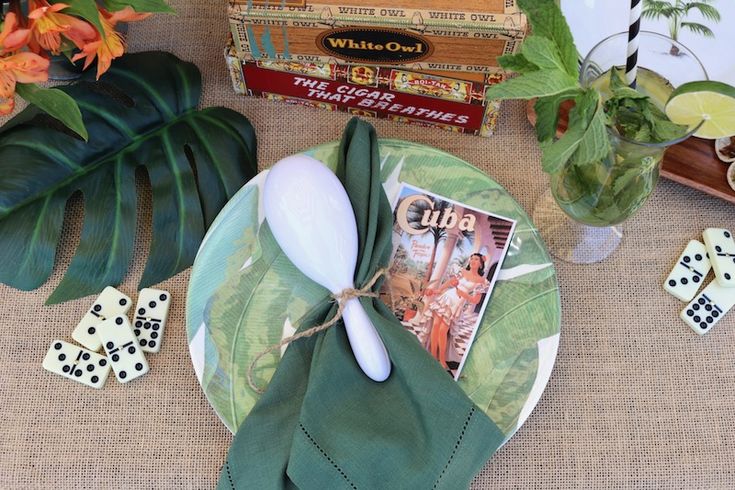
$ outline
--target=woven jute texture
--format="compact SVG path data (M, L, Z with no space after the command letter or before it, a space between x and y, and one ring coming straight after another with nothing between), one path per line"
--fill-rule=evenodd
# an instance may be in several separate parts
M711 225L735 228L734 206L665 180L661 182L647 206L626 224L623 244L605 263L583 266L556 262L564 311L559 357L547 390L525 425L495 456L475 479L472 488L735 488L735 314L731 314L702 339L677 318L683 304L663 292L660 285L686 243ZM52 339L67 339L92 299L86 298L51 307L42 305L68 266L81 230L83 203L78 199L70 201L54 274L44 286L33 292L18 292L0 284L0 400L2 427L0 431L0 489L61 488L184 488L205 489L214 487L232 437L209 406L198 384L189 359L184 322L188 270L159 285L173 294L173 301L161 353L148 356L152 372L127 386L110 379L100 392L43 371L40 364ZM165 49L200 66L204 82L203 106L223 105L246 114L257 130L261 168L309 146L338 138L349 116L233 95L222 54L227 27L224 4L201 0L176 0L177 16L161 15L130 27L130 49L134 50ZM503 184L528 211L549 184L539 165L539 151L521 104L507 103L496 136L486 139L372 119L381 137L399 138L435 146L473 163ZM132 268L119 289L136 299L136 287L144 266L150 235L150 197L142 180L136 251Z

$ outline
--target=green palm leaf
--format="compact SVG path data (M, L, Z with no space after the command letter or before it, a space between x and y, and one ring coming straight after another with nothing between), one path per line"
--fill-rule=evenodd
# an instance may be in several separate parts
M152 188L152 244L140 288L160 282L191 265L205 231L223 205L256 171L256 143L253 129L245 116L225 108L196 109L201 91L201 75L196 67L165 52L130 54L119 59L100 82L94 82L91 74L77 84L60 88L77 100L90 136L87 144L62 127L49 127L49 117L31 106L0 129L0 282L22 290L33 290L44 283L52 271L66 203L71 195L80 191L84 197L85 217L80 244L64 278L47 301L56 303L99 292L106 286L120 284L132 256L136 216L135 170L141 166L147 172Z
M700 2L696 2L686 3L685 10L687 13L691 10L697 10L701 13L704 18L718 22L721 20L721 16L718 10L713 6L708 4L709 2L702 1Z
M689 30L694 33L699 34L705 37L714 37L713 31L708 27L704 25L699 23L689 22L682 22L681 27Z
M654 0L646 0L642 12L642 17L646 18L655 19L661 17L668 18L675 15L679 17L682 13L682 10L672 5L668 1Z

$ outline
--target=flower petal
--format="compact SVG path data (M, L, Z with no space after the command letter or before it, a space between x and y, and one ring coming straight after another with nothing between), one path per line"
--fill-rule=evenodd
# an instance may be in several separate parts
M0 115L6 115L10 114L13 110L15 105L15 101L14 96L9 97L5 98L0 97Z
M8 34L2 43L2 48L8 51L14 51L19 49L24 46L29 42L31 35L31 31L28 29L19 29L9 34Z
M15 91L16 80L14 75L9 69L5 69L4 64L0 64L0 98L2 99L13 98Z
M14 79L21 83L31 83L48 81L48 74L49 60L31 52L21 52L14 55L4 58L0 70L9 71L14 77ZM7 96L7 94L0 93L0 96Z
M130 22L143 20L149 17L152 13L137 13L131 6L127 6L122 9L111 14L111 16L108 11L108 19L113 26L119 22Z

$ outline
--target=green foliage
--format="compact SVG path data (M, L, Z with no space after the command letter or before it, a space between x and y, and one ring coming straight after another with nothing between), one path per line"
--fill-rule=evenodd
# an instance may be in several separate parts
M519 0L518 5L527 16L534 35L548 39L557 47L565 68L566 73L576 78L578 74L578 53L569 27L560 9L555 0Z
M516 54L501 55L498 59L499 64L506 70L522 74L528 73L540 69L535 65L527 60L523 54L518 53Z
M544 171L551 173L559 172L568 161L581 166L600 158L609 151L609 145L605 132L604 121L598 93L592 90L583 90L578 80L578 57L571 33L559 8L553 0L520 0L519 5L527 15L534 34L526 39L519 54L501 57L500 63L503 68L516 71L521 75L487 89L488 99L537 99L534 107L537 115L536 132L543 153L542 164ZM570 115L568 130L559 140L555 141L560 106L565 100L574 99L577 105Z
M538 140L542 142L546 141L550 141L555 138L558 125L560 107L563 102L576 94L578 90L574 89L569 91L563 92L553 96L549 96L540 98L535 102L534 109L537 115L536 129Z
M712 30L708 27L702 24L693 22L681 22L680 26L696 34L703 36L703 37L714 38L714 34Z
M91 23L104 38L105 32L100 19L100 14L95 0L69 0L62 2L69 6L63 10L63 13L79 17ZM58 2L50 2L54 4Z
M132 7L137 13L171 13L176 12L163 0L103 0L103 3L108 10L113 11L118 11L128 6Z
M575 90L578 86L577 80L564 72L557 70L537 70L505 81L499 84L493 85L487 89L486 96L489 99L531 99L539 97L555 96Z
M617 69L613 69L610 73L610 88L613 95L604 103L604 110L607 124L617 129L619 133L628 139L636 141L657 143L671 141L684 136L688 127L675 124L651 101L649 97L625 85Z
M600 159L609 151L600 102L599 94L593 90L586 90L575 98L576 103L569 116L569 125L567 130L561 138L554 142L548 140L542 143L543 152L542 165L545 172L550 173L558 173L573 156L576 164L584 164Z
M152 244L140 288L160 282L190 266L206 229L224 204L256 171L256 144L253 129L244 116L225 108L196 109L201 92L201 75L195 66L166 53L151 52L126 55L118 60L100 82L93 82L94 74L87 73L79 83L59 88L77 101L90 134L89 142L49 126L38 108L30 106L0 129L0 282L28 291L42 285L52 272L66 202L76 191L84 195L85 217L79 246L66 274L47 302L55 303L92 294L121 281L132 257L136 217L135 170L145 168L152 188Z
M88 134L83 122L80 110L73 98L61 90L52 88L48 89L38 87L36 84L30 84L16 83L16 90L17 94L28 102L36 106L50 115L62 123L70 129L82 137L85 141L88 140Z
M521 50L521 54L532 64L543 70L552 70L561 72L565 72L565 63L557 45L549 39L539 36L530 36L527 41L523 43ZM572 78L576 78L576 72L569 74Z

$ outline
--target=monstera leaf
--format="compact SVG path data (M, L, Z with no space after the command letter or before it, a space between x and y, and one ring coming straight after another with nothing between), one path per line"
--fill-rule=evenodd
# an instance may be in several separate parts
M61 231L66 202L75 191L83 194L85 215L80 243L64 278L46 302L56 303L100 292L105 286L120 284L131 259L136 226L136 168L145 168L152 188L152 245L139 287L155 284L190 266L206 229L227 200L256 172L256 142L253 128L243 115L221 107L196 110L201 91L201 76L196 67L164 52L130 54L119 59L98 83L91 76L61 89L77 100L90 135L87 143L35 107L26 109L0 129L0 282L22 290L33 290L45 282L53 270L56 249Z

